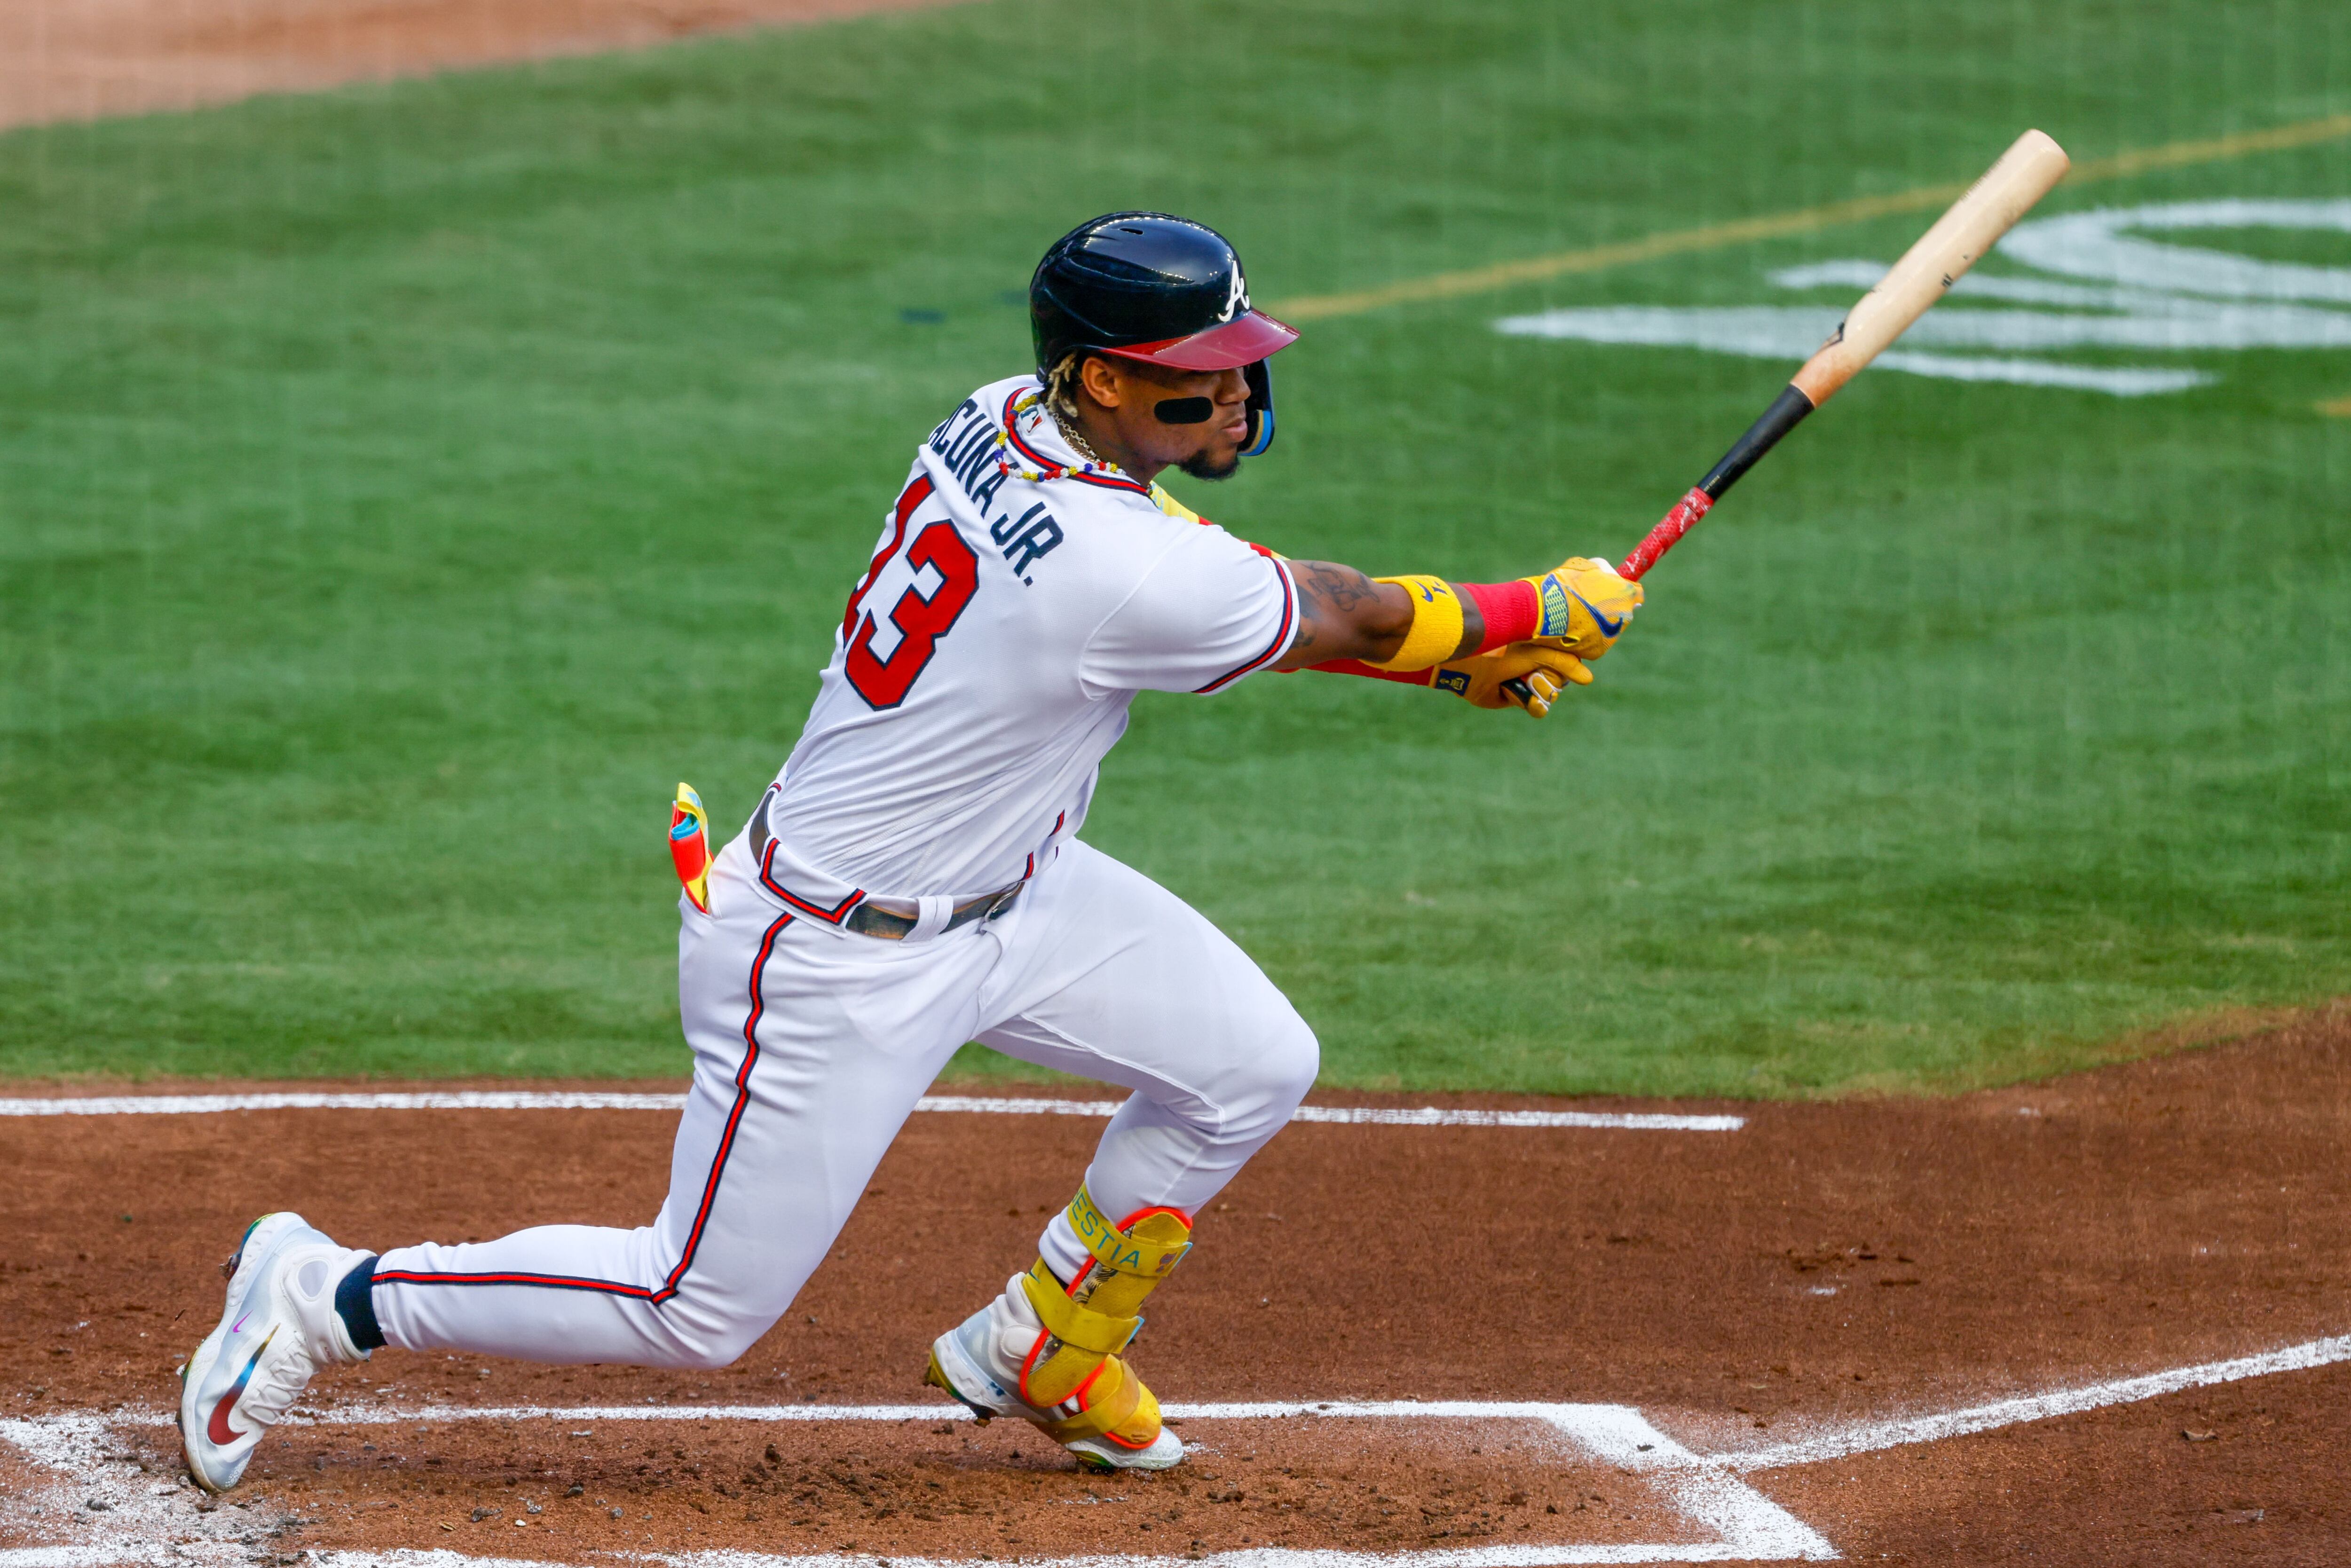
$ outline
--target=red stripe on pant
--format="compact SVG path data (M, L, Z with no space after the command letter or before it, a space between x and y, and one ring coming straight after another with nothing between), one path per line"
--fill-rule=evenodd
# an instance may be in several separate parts
M755 1031L764 1011L762 975L778 936L795 917L785 914L766 930L748 977L749 1008L744 1030L747 1051L734 1081L737 1093L714 1157L692 1228L679 1260L658 1288L583 1278L517 1272L469 1274L436 1274L407 1270L381 1271L371 1277L371 1284L463 1285L475 1286L517 1285L600 1292L643 1300L657 1306L676 1295L694 1260L716 1197L737 1132L749 1103L748 1082L760 1053Z

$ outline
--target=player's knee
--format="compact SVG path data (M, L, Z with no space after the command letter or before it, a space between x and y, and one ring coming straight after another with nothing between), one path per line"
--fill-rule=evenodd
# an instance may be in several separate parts
M1319 1074L1320 1054L1319 1040L1307 1023L1293 1011L1289 1019L1290 1027L1282 1033L1274 1054L1282 1071L1284 1085L1294 1105L1311 1091Z
M723 1322L682 1325L672 1336L673 1365L682 1369L714 1371L726 1368L740 1359L773 1322L772 1318L763 1321L731 1318Z
M684 1347L684 1356L678 1364L683 1369L711 1371L723 1370L739 1360L758 1337L756 1333L746 1336L731 1336L722 1339L704 1339L688 1342Z
M663 1327L663 1364L681 1369L719 1370L735 1364L775 1323L790 1302L789 1293L759 1287L767 1282L736 1280L730 1289L721 1289L717 1280L697 1280L690 1273L674 1298L664 1304L660 1315Z
M1249 1059L1255 1092L1251 1097L1270 1113L1285 1121L1311 1088L1320 1070L1320 1042L1307 1023L1292 1009L1285 1008L1262 1033Z

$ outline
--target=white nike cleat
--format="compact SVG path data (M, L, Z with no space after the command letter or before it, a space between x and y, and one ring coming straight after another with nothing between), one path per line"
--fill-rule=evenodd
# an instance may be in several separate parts
M1008 1288L1004 1294L935 1341L924 1382L944 1390L984 1423L997 1416L1027 1419L1070 1451L1081 1466L1097 1471L1169 1469L1180 1462L1186 1450L1180 1438L1157 1422L1155 1405L1149 1440L1139 1447L1120 1443L1107 1435L1066 1437L1055 1428L1067 1429L1075 1406L1050 1410L1031 1406L1019 1396L1020 1359L1035 1347L1042 1330L1018 1288Z
M319 1365L365 1361L335 1310L335 1290L344 1275L370 1254L340 1246L293 1213L274 1213L255 1221L224 1271L230 1275L224 1316L182 1369L183 1387L178 1419L185 1458L195 1482L211 1493L223 1492L236 1485L266 1430L283 1417Z

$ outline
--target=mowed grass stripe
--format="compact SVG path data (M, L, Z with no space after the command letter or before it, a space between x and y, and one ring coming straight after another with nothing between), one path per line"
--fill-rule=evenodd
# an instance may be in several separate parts
M1278 317L1297 322L1330 319L1394 306L1483 294L1523 284L1670 256L1801 235L1886 216L1947 206L1968 190L1971 181L1944 183L1770 214L1426 277L1373 288L1295 298L1269 307ZM2262 131L2194 140L2115 154L2074 164L2064 183L2070 186L2314 145L2351 135L2351 114L2325 117Z

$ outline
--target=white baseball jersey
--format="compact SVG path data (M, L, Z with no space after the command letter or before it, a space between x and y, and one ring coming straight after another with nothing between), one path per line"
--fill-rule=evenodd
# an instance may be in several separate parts
M1102 758L1123 734L1137 690L1214 693L1275 662L1290 645L1299 622L1294 585L1281 561L1191 514L1160 490L1081 457L1063 438L1032 376L995 382L973 393L925 441L841 622L818 698L767 803L776 849L761 880L799 913L837 921L860 895L967 897L1020 881L1083 821Z

